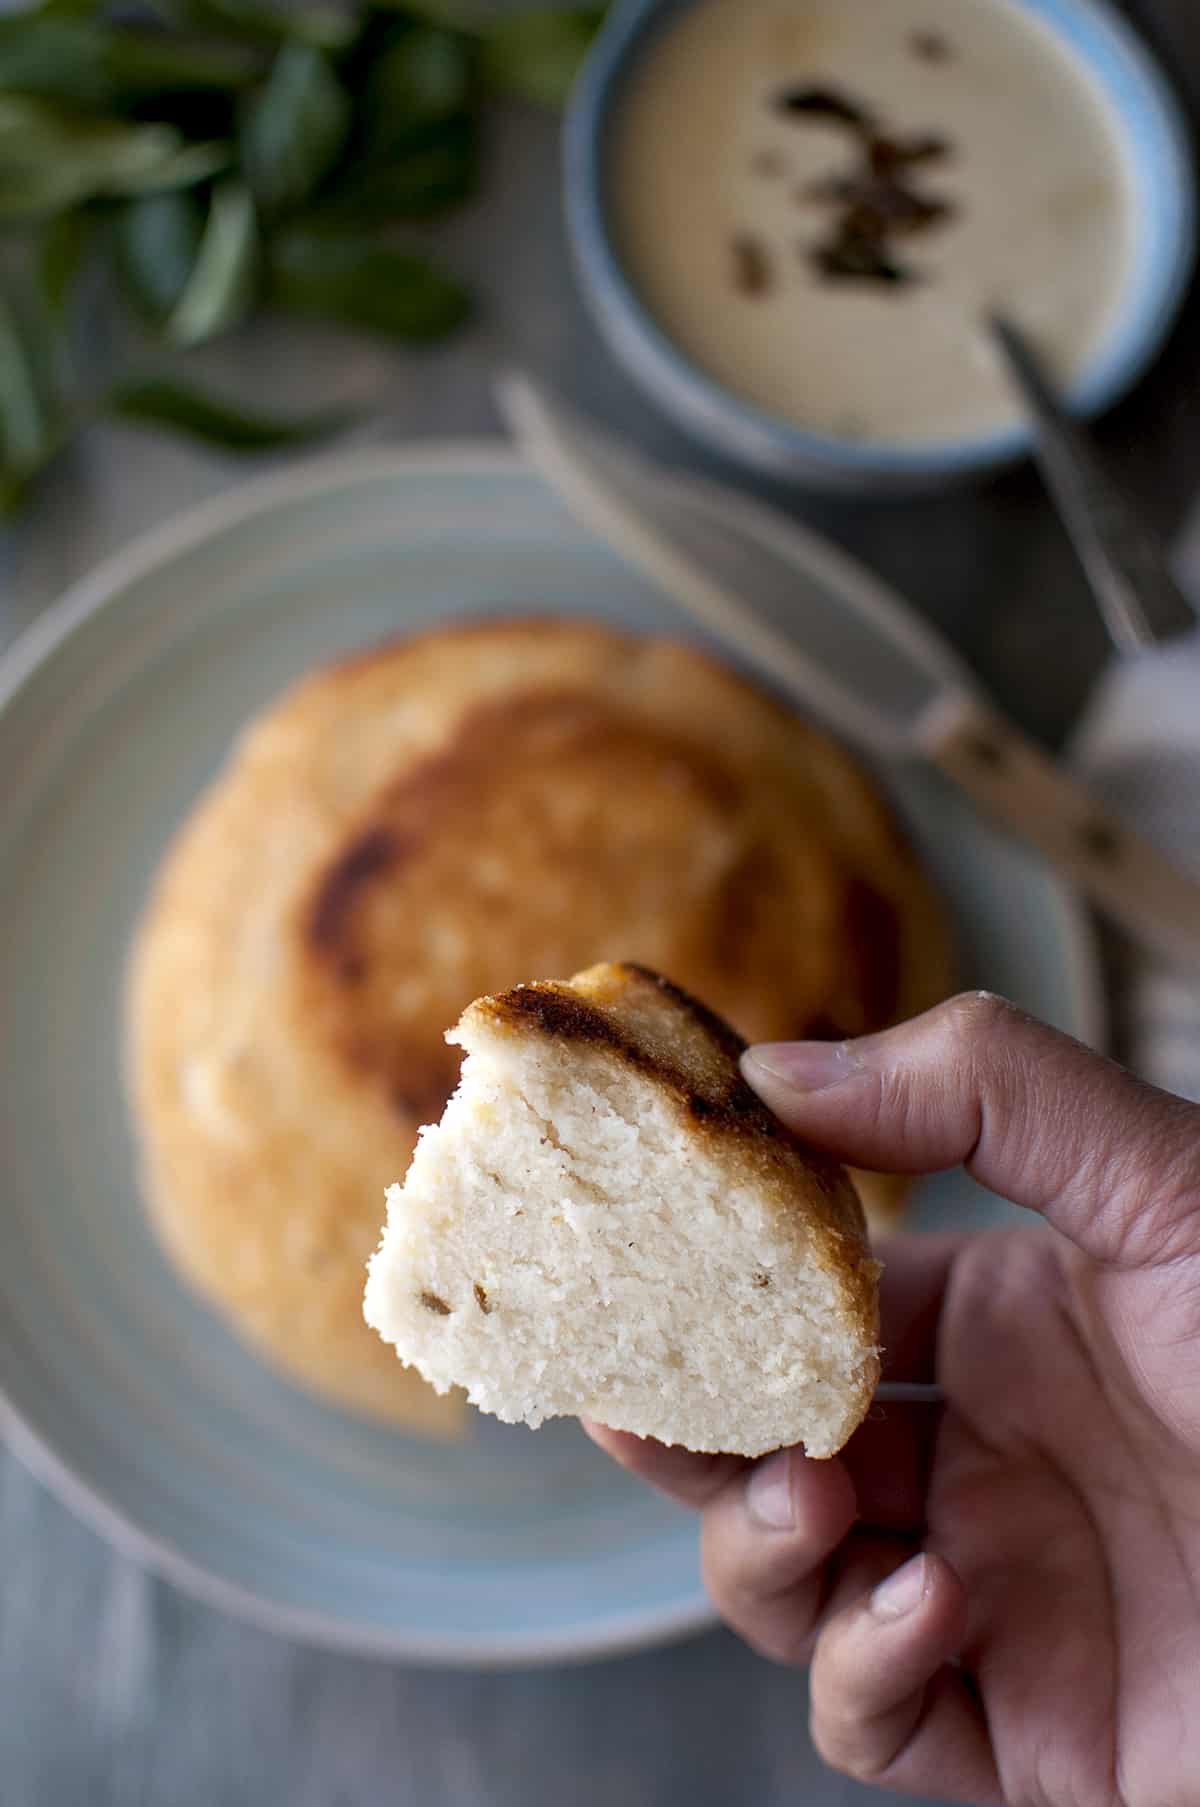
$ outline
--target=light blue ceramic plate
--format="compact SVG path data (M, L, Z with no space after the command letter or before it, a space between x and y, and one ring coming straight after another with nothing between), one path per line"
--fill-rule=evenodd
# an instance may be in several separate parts
M691 0L622 0L613 10L571 98L564 139L566 211L571 242L585 297L614 352L659 403L725 457L736 457L770 474L836 490L903 494L1002 466L1029 451L1030 435L1022 428L930 445L864 444L810 433L745 403L690 362L651 317L621 265L610 231L607 172L610 124L629 75L651 38ZM1000 0L1040 21L1087 73L1104 97L1125 151L1137 235L1128 280L1111 331L1080 378L1071 398L1079 412L1091 415L1113 404L1144 373L1172 326L1192 273L1196 234L1194 155L1183 115L1166 80L1136 33L1108 0Z
M266 1371L174 1280L142 1222L120 1080L120 995L128 937L150 872L175 826L248 716L312 662L420 623L473 611L549 607L686 632L670 605L574 523L538 479L504 452L469 446L344 458L297 470L192 513L103 568L29 635L0 667L0 1147L0 1370L6 1425L16 1448L89 1520L185 1587L279 1630L320 1641L432 1661L498 1663L595 1654L677 1634L706 1620L691 1521L608 1466L571 1423L530 1434L478 1419L464 1445L443 1450L321 1407ZM985 829L932 777L895 774L898 801L959 916L966 973L1093 1040L1100 1030L1090 945L1076 905L1033 859ZM962 1178L945 1177L922 1191L919 1222L986 1221L1001 1208ZM795 631L804 633L802 584Z

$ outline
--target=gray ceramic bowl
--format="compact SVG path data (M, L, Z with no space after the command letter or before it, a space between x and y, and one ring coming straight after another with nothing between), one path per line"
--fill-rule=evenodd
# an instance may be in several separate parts
M611 15L573 94L565 129L566 196L569 236L585 296L607 341L622 363L667 412L717 451L772 475L837 490L887 494L934 487L1002 466L1027 453L1030 439L1023 428L931 444L865 444L808 432L748 404L687 360L640 301L613 245L608 200L608 131L629 74L651 38L690 0L622 0ZM1034 15L1050 28L1098 83L1122 129L1134 192L1138 240L1126 292L1112 331L1072 392L1072 402L1084 416L1102 411L1132 386L1162 345L1188 285L1195 246L1195 193L1190 140L1172 92L1138 38L1104 0L1003 0Z

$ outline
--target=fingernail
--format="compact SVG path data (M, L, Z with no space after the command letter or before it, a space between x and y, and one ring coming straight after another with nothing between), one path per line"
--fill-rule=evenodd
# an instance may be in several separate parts
M870 1598L870 1609L875 1616L887 1620L899 1620L919 1606L925 1595L927 1579L926 1557L922 1554L911 1559L890 1575L874 1589Z
M795 1511L792 1492L790 1455L788 1451L780 1451L759 1462L751 1472L746 1488L746 1506L751 1516L761 1525L772 1530L792 1529L795 1523Z
M853 1044L810 1041L758 1043L743 1055L742 1070L747 1082L757 1090L756 1075L775 1085L781 1084L797 1092L812 1093L828 1089L861 1071L864 1063Z

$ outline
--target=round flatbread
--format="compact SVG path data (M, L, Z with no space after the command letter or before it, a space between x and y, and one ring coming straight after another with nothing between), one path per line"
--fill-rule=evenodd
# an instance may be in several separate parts
M750 1040L862 1033L929 1006L951 987L944 914L873 782L839 746L717 661L690 647L571 621L532 618L445 628L379 647L310 676L250 726L169 850L136 942L130 981L130 1077L153 1219L185 1275L269 1358L320 1393L368 1412L436 1428L446 1410L362 1323L363 1269L380 1236L384 1188L404 1175L419 1126L438 1117L456 1082L460 1055L443 1037L472 998L609 959L638 961L688 988ZM894 1182L866 1176L863 1202L877 1218L895 1199Z

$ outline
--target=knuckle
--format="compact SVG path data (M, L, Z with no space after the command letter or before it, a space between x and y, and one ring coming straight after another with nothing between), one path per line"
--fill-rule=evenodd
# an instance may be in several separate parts
M737 1528L715 1513L705 1513L701 1531L701 1566L703 1582L710 1596L725 1618L743 1620L769 1603L771 1591L755 1557L755 1540L737 1534Z
M873 1123L907 1127L916 1109L913 1087L908 1074L903 1070L886 1070L877 1075L873 1105Z
M1009 1000L998 994L985 990L961 992L941 1006L953 1038L960 1043L972 1045L1006 1030L1023 1019L1023 1013Z
M740 1626L730 1622L741 1637L760 1656L779 1665L789 1667L806 1667L811 1662L814 1638L812 1630L805 1617L788 1615L778 1617L771 1615L757 1623Z
M1159 1114L1151 1121L1148 1109L1132 1118L1128 1144L1102 1175L1111 1205L1120 1212L1123 1255L1141 1265L1165 1266L1200 1253L1200 1110L1180 1100L1169 1100L1166 1114L1175 1116L1179 1127ZM1147 1152L1153 1137L1156 1152Z
M810 1732L815 1749L828 1767L862 1782L876 1781L889 1768L896 1751L887 1747L886 1725L862 1705L863 1653L849 1634L858 1615L851 1613L833 1618L815 1644L810 1689Z
M701 1534L701 1567L704 1586L722 1619L761 1656L787 1666L804 1666L811 1660L819 1605L820 1574L791 1577L783 1586L755 1558L755 1540L738 1537L716 1512L705 1514Z
M724 1618L731 1620L745 1612L747 1601L754 1601L754 1591L749 1582L747 1554L724 1515L712 1508L704 1512L701 1524L700 1550L702 1579L706 1590Z
M855 1102L861 1106L859 1119L864 1139L875 1137L908 1150L923 1148L930 1136L936 1137L939 1126L959 1108L941 1072L899 1063L875 1076L873 1095ZM952 1057L943 1064L960 1067L963 1062Z
M873 1748L868 1726L858 1719L831 1715L814 1705L810 1712L810 1737L815 1750L826 1766L857 1781L868 1783L877 1780L888 1766L887 1760L881 1761Z

